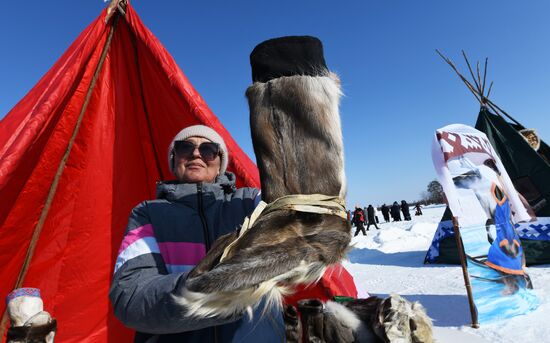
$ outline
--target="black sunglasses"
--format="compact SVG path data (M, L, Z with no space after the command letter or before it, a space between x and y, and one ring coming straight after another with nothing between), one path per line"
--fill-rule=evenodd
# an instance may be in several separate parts
M199 145L195 145L195 144L189 141L176 141L174 144L174 154L179 158L183 158L188 160L192 159L195 150L197 147L202 158L206 161L213 161L220 153L220 145L216 143L210 142L204 142Z

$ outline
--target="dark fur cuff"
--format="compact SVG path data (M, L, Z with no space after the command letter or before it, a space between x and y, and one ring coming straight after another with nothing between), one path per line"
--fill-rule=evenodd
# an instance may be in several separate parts
M45 337L51 332L57 330L57 323L54 318L50 323L42 325L28 326L13 326L8 329L7 338L7 342L14 341L21 341L34 343L35 342L45 342Z
M328 72L324 57L322 44L320 40L314 37L308 36L287 36L268 40L261 43L255 47L250 56L253 82L266 82L272 79L284 76L302 75L315 76L325 76Z

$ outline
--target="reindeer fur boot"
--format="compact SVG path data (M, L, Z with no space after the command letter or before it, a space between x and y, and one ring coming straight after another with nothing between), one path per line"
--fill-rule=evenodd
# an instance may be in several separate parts
M56 329L56 321L51 317L49 313L43 310L43 303L41 298L39 289L33 288L19 288L11 292L7 297L7 313L10 320L10 327L7 334L7 343L53 343Z
M382 305L378 307L376 319L372 326L375 332L379 337L383 337L385 342L420 343L430 343L434 342L432 335L432 321L427 315L424 308L420 303L416 302L411 303L398 295L394 294L382 301Z
M200 264L189 274L186 284L187 289L181 299L196 316L228 316L253 307L263 298L268 305L282 306L282 297L296 284L316 282L323 274L327 266L338 262L344 257L351 239L349 226L343 201L346 192L345 183L342 134L339 114L340 84L338 77L329 71L325 63L321 41L312 37L284 37L266 41L258 45L250 55L254 83L246 92L250 109L250 121L253 143L261 179L262 199L268 205L255 221L251 218L252 226L242 229L239 238L231 242L223 251L212 252L215 256ZM229 244L230 238L220 238Z
M306 299L298 302L298 309L300 313L303 332L303 343L316 343L325 341L324 334L324 307L322 302L317 299Z
M300 319L297 308L292 305L286 305L283 313L283 317L285 325L285 334L287 343L302 343L302 328Z

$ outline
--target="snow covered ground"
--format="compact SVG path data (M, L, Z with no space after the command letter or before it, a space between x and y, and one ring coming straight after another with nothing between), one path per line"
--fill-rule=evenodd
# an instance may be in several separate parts
M488 342L550 342L550 326L547 321L550 316L550 265L529 267L529 273L542 304L538 309L533 312L504 321L490 324L481 324L480 329L474 329L469 326L471 322L463 276L460 266L450 265L424 265L423 261L445 207L423 208L424 216L413 216L411 222L379 223L380 231L371 226L365 237L361 234L353 238L354 249L348 254L349 261L343 264L353 276L361 297L372 295L386 296L392 293L397 293L412 301L418 301L427 309L428 315L435 321L437 342L463 342L465 338L459 336L469 336L467 342L474 342L476 338Z

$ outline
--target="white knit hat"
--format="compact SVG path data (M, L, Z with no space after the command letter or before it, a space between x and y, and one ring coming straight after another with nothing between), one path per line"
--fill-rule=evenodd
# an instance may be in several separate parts
M168 151L168 160L169 168L175 176L174 165L174 154L173 150L175 141L181 141L185 140L190 137L202 137L207 139L215 143L219 144L221 152L221 157L220 174L223 174L226 170L228 164L228 160L229 156L225 143L223 139L217 132L210 128L206 126L202 125L195 125L186 128L182 130L175 136L170 144Z

